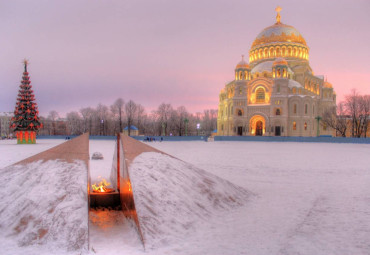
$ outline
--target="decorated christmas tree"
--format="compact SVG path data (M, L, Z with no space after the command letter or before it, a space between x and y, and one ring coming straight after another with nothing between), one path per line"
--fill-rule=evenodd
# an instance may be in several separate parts
M43 126L40 122L38 116L38 110L37 105L35 101L35 97L33 92L32 87L27 69L28 62L25 59L24 64L24 70L22 80L20 86L16 104L14 112L14 116L11 121L10 126L16 132L17 140L17 144L31 144L36 143L36 131Z

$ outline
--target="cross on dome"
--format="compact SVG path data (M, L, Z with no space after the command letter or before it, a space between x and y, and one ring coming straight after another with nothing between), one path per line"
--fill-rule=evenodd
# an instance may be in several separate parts
M280 24L281 22L281 18L280 11L283 9L279 6L278 5L275 9L275 10L277 13L276 20L278 25L279 22Z

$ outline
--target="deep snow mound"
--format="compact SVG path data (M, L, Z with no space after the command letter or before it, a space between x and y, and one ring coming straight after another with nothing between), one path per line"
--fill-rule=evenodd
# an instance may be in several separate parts
M38 250L48 250L49 254L70 251L82 251L88 249L88 208L87 185L87 165L82 161L77 161L73 163L57 160L39 161L27 164L13 165L0 170L0 212L0 236L3 241L13 242L17 246L22 247L33 254Z
M248 191L214 175L196 167L190 164L164 154L155 152L146 152L137 156L129 167L129 171L134 195L135 205L146 248L157 248L180 242L186 237L192 235L199 225L205 222L211 217L216 216L221 217L227 217L227 211L243 205L248 201L252 194Z

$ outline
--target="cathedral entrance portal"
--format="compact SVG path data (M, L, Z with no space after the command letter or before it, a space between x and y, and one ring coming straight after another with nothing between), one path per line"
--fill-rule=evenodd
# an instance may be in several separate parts
M243 134L243 128L244 127L240 126L237 128L237 132L238 136L242 136Z
M265 131L266 122L264 117L260 115L254 115L250 120L250 125L251 135L260 136L264 135Z
M263 134L263 125L262 121L257 121L256 124L256 130L255 135L258 136L262 136Z
M279 126L275 126L275 136L281 136L281 127Z

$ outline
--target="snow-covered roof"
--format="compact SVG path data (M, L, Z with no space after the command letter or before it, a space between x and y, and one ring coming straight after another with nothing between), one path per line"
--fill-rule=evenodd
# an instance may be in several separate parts
M4 116L8 117L12 117L13 116L13 112L0 112L0 117L4 117Z
M274 61L267 61L263 62L255 66L251 71L252 75L254 73L261 73L265 71L270 72L272 71L272 66Z
M130 126L130 130L138 130L138 128L136 126L132 125ZM124 128L124 130L128 130L128 126Z
M272 68L274 61L265 61L255 66L251 71L252 74L257 73L263 73L264 71L271 72L272 72ZM288 68L288 72L294 73L293 72L289 66Z
M294 80L289 79L288 87L291 88L295 87L300 88L304 87L298 82Z

